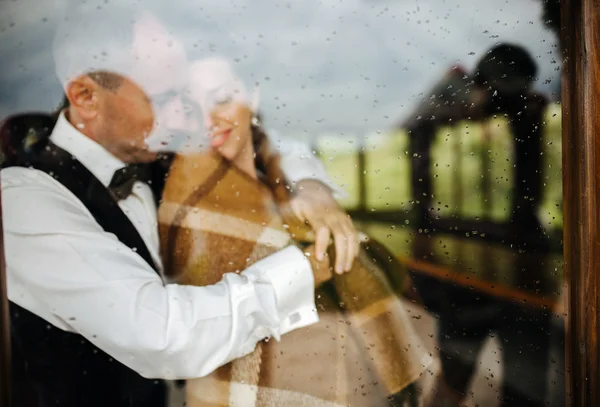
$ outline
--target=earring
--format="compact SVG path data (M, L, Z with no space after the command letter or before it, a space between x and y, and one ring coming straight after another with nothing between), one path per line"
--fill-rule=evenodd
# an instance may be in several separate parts
M253 116L251 120L251 124L256 127L259 127L260 126L260 122L258 118L255 116Z

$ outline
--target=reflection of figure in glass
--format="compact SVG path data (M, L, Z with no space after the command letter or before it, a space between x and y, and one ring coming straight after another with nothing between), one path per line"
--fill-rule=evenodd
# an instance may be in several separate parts
M288 405L321 406L364 405L372 406L403 405L401 391L415 382L431 360L413 329L405 311L386 279L383 269L396 267L382 247L373 242L364 244L357 261L347 274L334 274L331 284L321 285L316 294L321 322L309 328L291 333L281 340L260 343L254 352L223 367L207 377L188 381L188 406L218 406L241 405L272 406ZM290 244L300 244L308 253L314 253L314 235L294 215L290 205L290 186L280 168L280 157L272 148L256 117L246 89L225 60L211 59L195 63L192 67L191 97L201 104L212 133L210 152L176 157L167 180L159 215L162 246L167 270L181 284L207 285L220 280L225 272L234 272ZM324 281L329 278L327 262L312 262L317 274L325 273ZM333 246L329 251L331 260L336 256Z
M434 214L432 196L430 150L437 128L451 120L456 121L467 118L481 120L496 114L506 114L512 130L514 147L514 186L509 223L488 225L485 233L528 251L547 249L547 240L537 215L542 196L542 123L547 101L543 96L535 93L532 88L537 71L536 63L524 48L510 44L499 44L486 53L477 64L472 83L466 74L463 78L466 87L455 93L457 100L447 104L441 99L425 107L424 117L436 117L414 125L411 134L413 185L413 195L420 197L420 221L427 225L446 226L462 230L466 227L481 231L482 223L458 218L440 219ZM502 350L503 379L501 392L504 406L542 406L547 394L547 372L550 342L549 335L551 316L550 311L527 307L443 282L433 277L415 274L413 280L426 306L439 316L438 337L443 377L439 384L439 399L433 405L452 406L464 401L468 387L475 371L482 346L491 334L498 336ZM513 284L517 288L531 283L531 273L527 272L528 265L514 261L513 269L507 270L514 278ZM414 242L414 258L422 259L431 256L431 236L420 235Z
M68 108L61 112L49 137L7 158L2 169L2 203L8 289L10 299L14 405L20 407L59 406L76 407L165 407L166 387L163 379L202 377L225 363L251 352L259 340L311 325L318 319L314 303L313 273L302 251L290 247L208 286L200 287L166 284L162 275L155 196L160 196L161 178L155 176L157 152L148 148L148 142L161 128L169 135L194 128L194 117L187 115L180 92L188 70L184 49L152 15L130 8L101 1L88 0L79 8L74 8L58 33L54 52L57 71L69 102ZM1 133L14 142L13 133L28 129L27 121L9 121ZM318 168L310 158L303 160L309 167ZM21 141L27 134L16 134Z
M441 229L455 229L461 232L476 230L484 231L488 237L520 245L526 243L543 248L547 240L536 213L542 198L542 144L543 118L548 102L544 96L534 92L532 86L538 70L535 61L525 49L517 45L504 43L491 48L479 61L472 76L456 68L450 77L451 82L442 82L439 89L435 89L433 95L424 102L404 125L409 130L411 159L411 185L418 226L423 229L437 226ZM462 219L452 219L449 225L438 217L434 198L431 156L432 145L439 127L463 120L483 120L495 115L506 115L513 135L514 155L514 183L509 225L503 225L498 229L483 222L469 223Z

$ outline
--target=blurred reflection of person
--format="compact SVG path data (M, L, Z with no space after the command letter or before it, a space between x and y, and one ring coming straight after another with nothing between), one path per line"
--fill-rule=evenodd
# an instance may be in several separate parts
M453 285L430 276L415 273L412 278L427 308L438 315L437 335L440 351L442 374L438 383L438 394L431 406L461 406L468 396L467 391L475 373L478 362L482 356L481 350L489 337L498 336L501 345L503 373L501 388L502 406L543 406L548 392L548 372L550 353L550 331L553 327L551 313L545 309L539 309ZM488 50L479 60L472 76L471 101L465 114L480 120L503 112L508 119L514 142L514 185L509 224L499 228L505 239L521 252L504 272L510 273L513 286L519 288L531 285L532 275L539 271L533 269L522 253L544 252L547 248L547 236L536 213L542 197L542 143L543 119L548 102L544 96L534 92L533 86L538 70L536 62L526 49L516 44L501 43ZM423 233L414 242L414 257L419 259L432 257L431 239ZM433 138L436 133L434 128L428 130L429 140L415 141L428 143L419 150L429 155ZM427 163L412 174L416 178L430 178L426 172L432 167Z

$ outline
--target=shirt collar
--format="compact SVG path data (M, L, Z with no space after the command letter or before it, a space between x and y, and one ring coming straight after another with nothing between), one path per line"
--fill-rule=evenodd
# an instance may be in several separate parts
M109 186L115 171L125 167L127 165L111 154L99 144L76 129L67 119L63 110L60 114L57 122L51 134L50 139L54 144L68 152L83 164L105 187Z

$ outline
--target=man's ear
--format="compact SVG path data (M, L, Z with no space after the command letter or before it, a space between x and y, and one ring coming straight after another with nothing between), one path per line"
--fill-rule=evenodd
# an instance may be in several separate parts
M71 107L77 111L78 116L85 120L91 120L97 117L99 113L98 106L99 93L101 92L100 86L87 75L82 75L71 81L67 85L65 91Z

